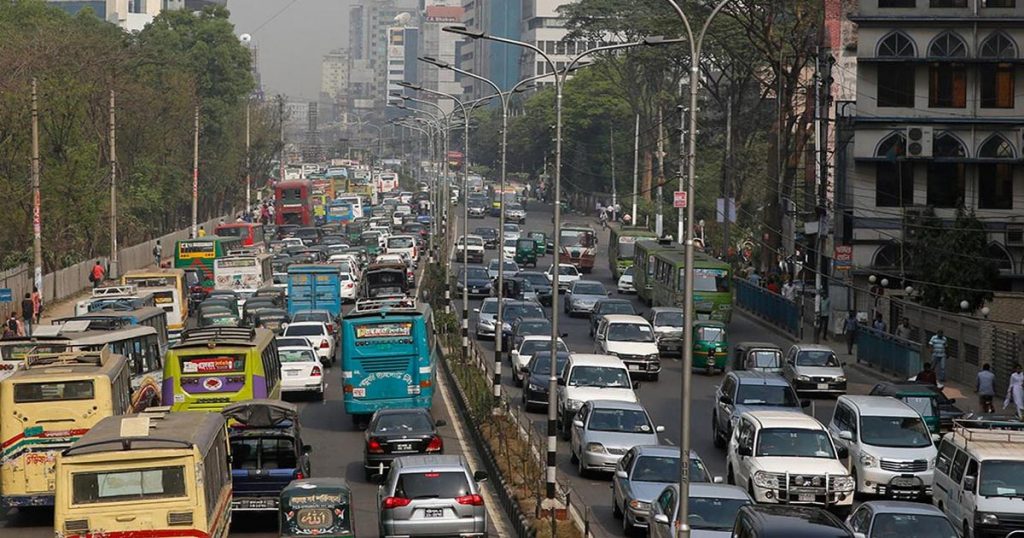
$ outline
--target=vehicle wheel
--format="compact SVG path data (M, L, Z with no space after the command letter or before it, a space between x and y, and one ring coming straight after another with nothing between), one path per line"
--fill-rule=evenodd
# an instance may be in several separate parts
M859 479L857 471L855 467L851 470L851 478L854 483L854 487L853 494L854 499L863 498L865 495L859 492Z
M730 465L727 470L727 483L731 485L736 485L735 480L735 478L733 470Z
M970 529L969 524L965 519L962 524L963 530L962 537L965 538L973 538L973 536Z
M574 451L570 448L570 460L572 464L577 464L579 463L579 459Z
M712 419L712 431L713 445L717 448L721 449L725 448L726 443L724 438L719 430L718 425L718 420L717 415L713 414Z
M629 518L624 514L622 518L622 531L624 536L628 537L632 537L635 533L636 527L629 522Z
M316 395L316 400L321 402L324 401L324 390L322 386L320 390Z
M562 432L561 431L563 441L570 441L571 437L571 432L570 427L565 419L563 419Z
M613 513L613 517L617 519L623 518L624 514L622 510L619 506L615 499L614 492L612 496Z
M578 476L582 478L586 478L588 476L588 472L584 465L584 463L581 458L577 458L577 463Z

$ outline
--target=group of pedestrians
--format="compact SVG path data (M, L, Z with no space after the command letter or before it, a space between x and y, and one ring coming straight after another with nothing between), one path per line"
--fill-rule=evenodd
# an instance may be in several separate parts
M32 335L32 327L38 324L40 319L43 308L40 294L37 287L33 285L33 291L25 294L20 304L21 310L21 316L19 317L17 311L12 311L9 317L4 323L2 333L3 338L23 337Z
M596 202L596 209L601 226L606 228L608 222L618 222L621 214L621 222L627 226L631 225L632 217L627 213L622 215L621 204L607 205L600 201Z

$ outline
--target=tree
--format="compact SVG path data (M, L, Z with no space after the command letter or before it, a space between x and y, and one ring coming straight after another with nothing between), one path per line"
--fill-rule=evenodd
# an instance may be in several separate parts
M921 303L927 306L954 312L961 312L960 302L967 300L972 311L980 307L993 296L990 286L999 276L997 261L989 257L987 233L982 223L975 217L974 212L958 208L954 222L947 226L929 207L921 217L908 218L905 226L909 239L906 245L907 263L913 276L914 286L920 291Z

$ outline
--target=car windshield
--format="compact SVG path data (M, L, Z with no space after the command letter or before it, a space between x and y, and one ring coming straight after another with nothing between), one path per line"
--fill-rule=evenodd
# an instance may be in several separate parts
M765 428L760 431L758 436L756 456L763 456L824 458L835 459L832 443L825 431L794 428Z
M521 273L517 275L535 286L541 285L545 286L550 287L549 283L544 275L539 273Z
M982 461L979 493L984 496L1009 497L1024 498L1024 461L997 460Z
M761 368L775 368L779 366L781 361L781 352L772 350L766 351L755 351L750 353L748 360L752 359L754 367Z
M623 273L623 275L632 277L634 274L634 266L629 266ZM632 254L628 257L632 258Z
M465 472L461 471L431 472L408 472L400 474L396 482L394 496L413 500L437 498L450 499L472 494Z
M495 237L497 235L497 231L492 228L477 228L474 232L474 234L479 236L483 238L491 237Z
M683 328L683 312L660 312L654 316L654 325L658 327L668 326L666 327Z
M718 327L700 327L698 330L698 339L705 342L714 343L719 343L724 342L725 336L725 330Z
M639 456L634 466L630 479L634 481L647 482L674 483L679 480L679 456ZM707 470L700 459L692 457L690 461L690 482L710 482Z
M469 237L464 239L464 244L471 246L483 246L483 242L482 238L478 237Z
M330 321L330 313L299 312L297 312L293 317L293 322L313 321L320 322L326 322Z
M871 525L870 538L958 538L958 534L947 518L941 515L910 514L896 513L880 513L875 516Z
M559 275L574 276L578 276L579 274L578 270L574 266L570 265L560 265L558 269Z
M885 447L897 447L916 448L930 446L932 442L928 428L919 416L904 417L862 416L860 422L860 434L863 442L871 445Z
M489 275L485 269L481 267L469 267L464 270L464 274L469 276L467 278L474 279L489 279Z
M522 206L517 204L509 204L507 209L514 211L522 211Z
M589 418L587 429L591 431L606 432L651 434L654 430L645 412L633 409L605 409L597 408L592 411Z
M284 347L306 347L311 346L307 339L303 338L294 338L280 337L276 339L277 345L279 348Z
M797 353L796 362L797 366L818 367L840 367L839 362L834 352L822 350L805 350Z
M503 246L515 248L517 245L517 239L511 238L506 238L503 243Z
M433 431L433 425L427 416L423 413L387 413L379 416L374 426L371 430L373 434L389 434L419 432L429 432Z
M606 292L602 284L591 282L580 282L572 287L572 293L576 295L606 295Z
M503 228L504 232L514 232L518 233L520 230L519 226L516 224L505 224Z
M733 528L738 510L743 506L750 504L750 500L744 499L705 497L695 497L691 496L688 503L689 511L689 524L692 529L727 531Z
M539 350L550 350L551 346L550 340L528 340L523 342L519 352L521 356L531 356ZM557 341L558 351L563 352L567 352L569 351L564 342L560 339Z
M636 314L632 304L627 302L614 302L600 303L599 308L600 314L627 314L631 315Z
M550 333L551 326L549 321L545 320L541 320L537 321L524 321L520 323L518 330L518 335L544 335Z
M511 271L512 272L517 272L519 271L519 267L515 262L509 261L506 260L504 264L504 271L507 272Z
M530 368L531 372L537 372L546 374L550 372L550 352L539 353L530 358ZM568 358L568 354L559 354L556 363L556 372L562 370Z
M922 416L927 417L933 417L938 415L935 404L935 399L928 396L906 396L899 398L905 403L916 411Z
M529 318L543 318L545 315L541 307L533 304L517 304L506 306L503 313L505 318L511 320L522 317Z
M324 326L319 324L301 325L296 325L292 324L286 329L285 336L320 336L325 334L326 330Z
M285 363L310 362L318 362L316 355L309 349L279 349L280 362Z
M630 387L630 381L627 373L625 369L618 367L584 366L580 366L573 369L567 382L569 386L617 387Z
M654 337L653 332L650 327L645 324L635 323L616 323L610 325L608 329L607 338L609 341L630 342L654 342Z
M484 301L481 306L480 313L485 314L497 314L498 304L496 300L494 301Z
M750 384L740 384L738 390L736 400L736 404L750 406L771 406L800 407L800 403L792 388L788 385L769 385L752 383Z

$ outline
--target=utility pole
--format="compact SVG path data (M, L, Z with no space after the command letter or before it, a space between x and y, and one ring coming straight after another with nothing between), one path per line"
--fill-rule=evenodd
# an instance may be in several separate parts
M685 145L686 129L686 117L687 109L681 105L677 107L680 114L680 134L679 143L681 148ZM677 209L677 243L681 245L684 243L684 208L681 207ZM685 182L686 176L686 164L685 160L681 159L679 165L679 191L683 191L687 188ZM693 129L692 125L688 128Z
M830 314L821 310L824 284L822 276L826 269L826 258L822 252L826 245L826 235L830 225L827 206L828 162L827 140L828 118L823 113L829 109L828 103L831 98L831 72L832 58L828 47L818 47L816 59L815 80L815 153L817 158L815 172L818 200L816 210L818 221L818 231L815 242L815 299L814 306L815 318L814 322L815 336L814 341L818 341L821 328L817 327L823 315Z
M636 227L639 224L637 220L638 188L639 158L639 137L640 115L636 113L635 122L634 147L634 158L632 196L632 205L631 224Z
M663 124L663 113L659 107L658 114L658 139L657 146L658 170L656 176L657 185L656 216L655 231L658 238L662 237L664 233L663 224L663 195L664 173L664 161L665 153L663 150L664 137Z
M34 77L31 84L32 154L31 176L33 197L33 236L34 270L33 280L35 288L38 290L40 297L43 297L43 283L41 241L41 207L39 140L37 81Z
M116 178L117 165L116 142L115 101L115 92L111 88L110 93L109 116L109 130L110 174L110 257L108 278L113 279L119 275L119 268L117 234L117 211Z
M192 185L192 195L191 232L193 238L198 237L198 187L199 145L199 106L197 102L195 107L194 116L193 164Z
M617 190L615 170L615 157L614 134L614 125L610 125L610 147L611 169L612 200L611 204L613 208L613 216L618 217L614 209L618 203L617 198Z
M731 97L728 97L726 107L726 121L725 160L726 164L723 171L723 186L722 190L723 196L723 254L727 259L729 249L731 244L730 231L731 221L730 204L732 193L732 104Z
M285 108L283 96L279 95L278 98L280 138L279 167L279 181L284 181L286 168L285 161L285 119L284 114Z
M250 154L250 116L251 100L247 100L246 109L245 153L246 187L246 213L250 212L252 207L251 190Z

